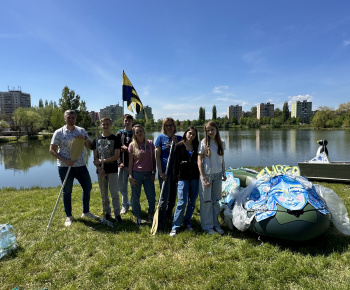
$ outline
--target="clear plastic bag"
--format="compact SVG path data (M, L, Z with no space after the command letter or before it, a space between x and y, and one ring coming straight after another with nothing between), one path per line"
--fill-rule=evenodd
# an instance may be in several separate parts
M327 208L331 215L332 221L337 230L346 235L350 235L350 223L348 214L347 210L345 206L337 194L332 190L326 187L320 186L322 185L314 184L315 188L317 192L326 202Z
M16 238L13 227L9 224L0 224L0 259L10 252L11 251L17 248L17 243Z

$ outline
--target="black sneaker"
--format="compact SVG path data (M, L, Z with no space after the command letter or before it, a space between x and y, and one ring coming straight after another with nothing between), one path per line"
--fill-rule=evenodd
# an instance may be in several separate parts
M117 217L116 215L116 220L119 224L123 223L123 221L120 215L118 215Z

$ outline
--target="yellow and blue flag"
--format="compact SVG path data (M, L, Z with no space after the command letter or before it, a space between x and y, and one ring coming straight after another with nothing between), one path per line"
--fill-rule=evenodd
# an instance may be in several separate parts
M144 109L143 105L135 89L130 81L126 75L123 70L123 75L122 94L122 99L127 102L128 109L132 112L133 112L132 105L133 105L136 111L136 113L140 113L141 109L145 110ZM147 120L147 116L145 112L145 117Z

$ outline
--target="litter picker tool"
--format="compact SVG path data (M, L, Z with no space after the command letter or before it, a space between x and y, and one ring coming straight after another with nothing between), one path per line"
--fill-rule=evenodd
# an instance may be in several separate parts
M158 229L159 217L159 212L160 204L162 197L164 189L165 183L169 181L167 180L165 181L163 181L159 198L156 211L153 218L152 228L151 229L151 234L154 235L155 235ZM173 140L171 144L170 152L167 163L165 173L167 175L169 167L171 156L172 158L172 151L174 144Z
M74 161L78 158L82 151L84 147L85 143L85 139L83 138L75 137L72 141L70 145L70 158L73 162ZM62 186L57 199L47 227L46 232L48 233L49 228L54 215L57 208L58 203L62 193L70 171L71 170L71 166L69 166L64 180L62 184Z

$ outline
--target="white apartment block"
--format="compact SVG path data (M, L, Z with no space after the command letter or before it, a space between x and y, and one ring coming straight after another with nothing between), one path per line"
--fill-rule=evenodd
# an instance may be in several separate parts
M117 120L123 117L124 113L123 112L123 107L118 104L116 105L112 105L108 106L103 109L100 110L100 115L99 113L101 119L105 117L107 117L111 119L112 120L112 124L115 120Z
M262 119L260 118L268 117L273 118L274 116L274 104L270 104L269 102L265 104L263 103L262 103L257 106L257 119Z
M312 102L308 102L307 100L302 100L304 101L298 101L294 103L292 103L291 110L291 117L296 117L294 118L300 117L302 123L310 123L310 121L312 114Z
M135 119L144 119L145 121L145 113L147 114L147 118L150 119L154 119L152 112L152 108L148 106L144 106L144 110L141 109L139 113L135 115Z
M0 92L0 115L3 114L10 114L14 113L16 109L20 107L29 108L31 107L31 98L30 94L24 93L19 89L17 90L8 90L8 92Z
M227 108L227 114L228 120L231 120L233 116L235 117L237 121L240 119L243 114L242 108L243 107L238 105L234 106L232 105L228 107Z

